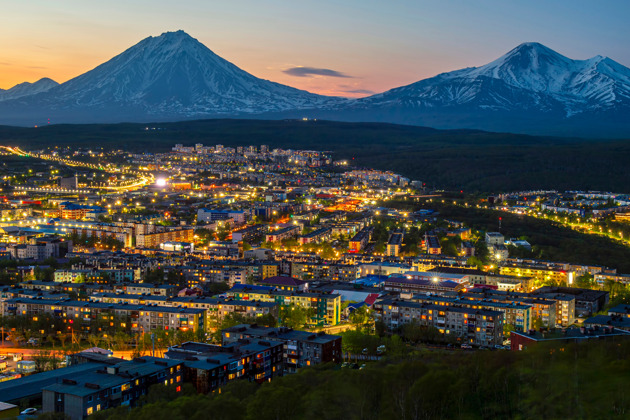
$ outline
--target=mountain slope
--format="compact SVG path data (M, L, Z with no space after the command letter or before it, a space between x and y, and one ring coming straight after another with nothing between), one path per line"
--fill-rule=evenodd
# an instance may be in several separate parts
M8 91L0 91L0 124L33 125L44 123L140 122L232 117L271 119L313 117L343 121L384 122L446 128L465 128L547 135L603 137L630 137L630 69L608 58L598 56L585 60L572 60L538 43L524 43L486 65L449 72L365 98L354 100L321 96L255 77L218 56L181 30L147 38L100 66L58 86L34 88L38 84L18 86Z
M23 98L9 104L27 115L32 114L34 110L42 117L50 118L54 123L80 120L105 122L120 121L144 121L170 119L182 119L205 116L236 115L242 113L258 113L311 108L327 104L344 102L339 98L329 98L257 78L218 56L202 44L182 31L164 33L160 36L147 38L105 63L44 93Z
M25 82L17 85L9 89L5 90L0 89L0 101L10 100L45 92L58 85L58 83L51 79L47 78L43 78L33 83Z
M428 125L440 128L472 128L567 135L588 134L584 129L604 135L618 134L630 135L630 127L624 117L630 109L630 70L610 59L598 56L587 60L572 60L538 43L524 43L493 62L480 67L457 70L355 101L342 109L343 120L371 120Z

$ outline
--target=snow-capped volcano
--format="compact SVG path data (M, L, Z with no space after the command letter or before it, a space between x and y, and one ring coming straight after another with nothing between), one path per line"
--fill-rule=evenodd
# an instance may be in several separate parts
M586 109L594 107L610 107L619 102L630 99L630 69L624 67L610 59L598 56L585 60L572 60L538 43L523 43L502 57L484 66L467 71L466 77L473 79L483 77L498 79L513 87L549 95L566 104L568 115L583 111L579 106L586 105Z
M181 30L147 38L103 64L42 94L29 97L11 105L24 109L38 109L42 117L50 118L54 121L145 121L149 120L199 118L211 116L272 112L309 108L345 101L341 99L325 97L255 77L220 57L198 41Z
M554 121L561 125L577 115L589 119L608 114L618 114L630 111L630 69L608 58L598 56L585 60L572 60L538 43L523 43L500 58L480 67L462 69L446 73L405 86L355 101L348 107L355 116L349 119L362 119L369 115L382 114L386 121L428 125L444 128L458 127L509 130L511 126L517 131L523 131L524 124L539 133L544 132L544 128ZM620 122L614 115L612 123Z
M60 85L48 79L0 92L0 124L36 125L49 120L53 123L72 122L139 122L227 117L288 118L305 116L347 121L371 121L421 125L439 128L474 128L487 130L542 134L593 136L630 136L630 69L608 58L598 56L585 60L572 60L538 43L523 43L487 65L453 71L365 98L354 100L321 96L255 77L215 54L205 46L181 30L147 38L98 67Z

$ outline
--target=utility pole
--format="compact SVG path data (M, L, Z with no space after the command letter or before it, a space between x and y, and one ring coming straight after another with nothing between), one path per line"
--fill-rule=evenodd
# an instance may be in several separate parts
M153 333L151 334L152 346L152 357L155 357L155 334Z

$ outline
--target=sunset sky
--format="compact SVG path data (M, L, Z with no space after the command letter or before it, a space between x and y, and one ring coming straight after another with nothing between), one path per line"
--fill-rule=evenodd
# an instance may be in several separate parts
M108 60L146 37L181 29L196 38L219 55L256 76L321 94L348 96L363 96L413 82L442 72L488 63L523 42L536 41L572 58L583 59L598 55L607 56L630 67L630 27L627 23L630 7L629 1L538 0L518 1L492 0L413 1L331 0L240 0L224 1L202 0L110 0L106 1L64 0L3 1L0 22L0 88L6 89L25 81L33 82L45 76L61 83L81 74Z

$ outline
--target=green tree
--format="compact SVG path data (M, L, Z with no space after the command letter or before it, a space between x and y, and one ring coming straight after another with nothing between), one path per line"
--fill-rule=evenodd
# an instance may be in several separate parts
M293 304L288 305L282 305L280 308L280 323L284 326L295 329L300 329L304 327L314 315L313 310L309 308L309 309Z
M577 277L575 282L575 286L581 288L585 288L589 289L594 288L595 285L594 276L588 273L586 273L582 275Z
M219 241L226 241L231 232L230 223L226 223L218 227L217 233L217 237Z

